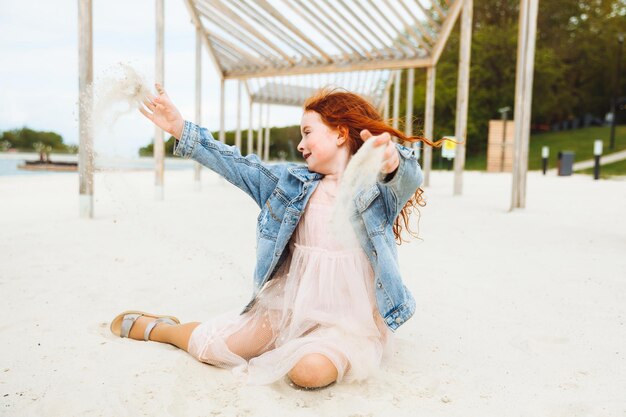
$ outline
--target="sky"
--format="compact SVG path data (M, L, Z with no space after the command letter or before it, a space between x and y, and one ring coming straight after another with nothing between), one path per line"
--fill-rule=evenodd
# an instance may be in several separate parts
M0 131L24 127L60 133L67 144L78 144L78 0L0 0ZM155 33L155 0L93 0L94 79L102 78L121 62L129 64L145 77L151 85L154 78ZM193 121L195 114L195 30L182 0L165 0L165 88L185 119ZM153 125L137 111L123 116L109 129L95 133L94 146L99 155L135 157L139 148L151 143L154 132ZM212 130L219 129L219 77L203 49L203 116L202 125ZM270 126L298 125L302 111L295 107L273 106L270 112ZM234 129L236 125L237 81L226 81L226 130ZM242 128L247 129L248 111L247 96L243 93L242 106Z

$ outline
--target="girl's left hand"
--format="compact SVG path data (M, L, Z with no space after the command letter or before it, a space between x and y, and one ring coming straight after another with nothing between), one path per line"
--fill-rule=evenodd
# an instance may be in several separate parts
M386 147L383 158L383 163L381 169L381 173L386 175L395 171L399 165L399 155L396 147L389 133L385 132L378 136L374 136L367 130L360 131L360 133L362 140L374 140L373 146L377 147L380 146L385 145Z

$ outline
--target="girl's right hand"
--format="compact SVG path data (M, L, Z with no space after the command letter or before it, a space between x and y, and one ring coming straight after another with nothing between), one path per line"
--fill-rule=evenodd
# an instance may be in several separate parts
M184 120L180 113L164 90L160 84L156 83L155 86L158 93L156 97L150 94L143 100L144 107L142 106L139 108L140 112L157 126L170 134L179 140L182 135L184 124Z

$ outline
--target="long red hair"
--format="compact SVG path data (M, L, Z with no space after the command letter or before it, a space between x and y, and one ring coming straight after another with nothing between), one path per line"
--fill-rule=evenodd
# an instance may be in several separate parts
M362 97L354 93L335 89L321 89L304 103L304 111L313 111L319 114L323 122L330 128L341 131L347 138L346 143L350 150L351 154L355 154L364 143L359 133L366 128L374 135L379 135L386 132L404 142L416 142L420 141L432 147L440 147L443 140L432 142L421 136L407 136L402 132L390 126L371 103ZM409 228L409 218L414 209L419 213L418 206L422 207L426 205L422 196L423 190L419 187L413 196L407 202L395 220L393 226L393 230L397 243L401 244L404 240L401 235L404 227L409 235L416 237L419 236Z

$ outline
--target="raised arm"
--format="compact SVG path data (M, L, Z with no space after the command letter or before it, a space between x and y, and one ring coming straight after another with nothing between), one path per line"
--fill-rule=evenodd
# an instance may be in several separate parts
M378 136L373 136L369 131L365 130L360 133L363 140L375 140L374 146L386 146L378 182L385 198L389 212L389 218L395 219L406 203L413 195L417 189L423 182L423 174L416 157L414 150L395 143L391 139L390 135L386 132Z
M226 145L214 139L210 132L206 129L184 120L182 116L167 94L160 85L156 84L158 96L149 95L144 101L145 107L140 108L141 113L156 125L176 138L177 142L173 154L186 158L191 158L214 171L247 193L262 207L277 184L278 180L276 173L280 166L272 166L265 164L255 154L244 157L236 147Z

